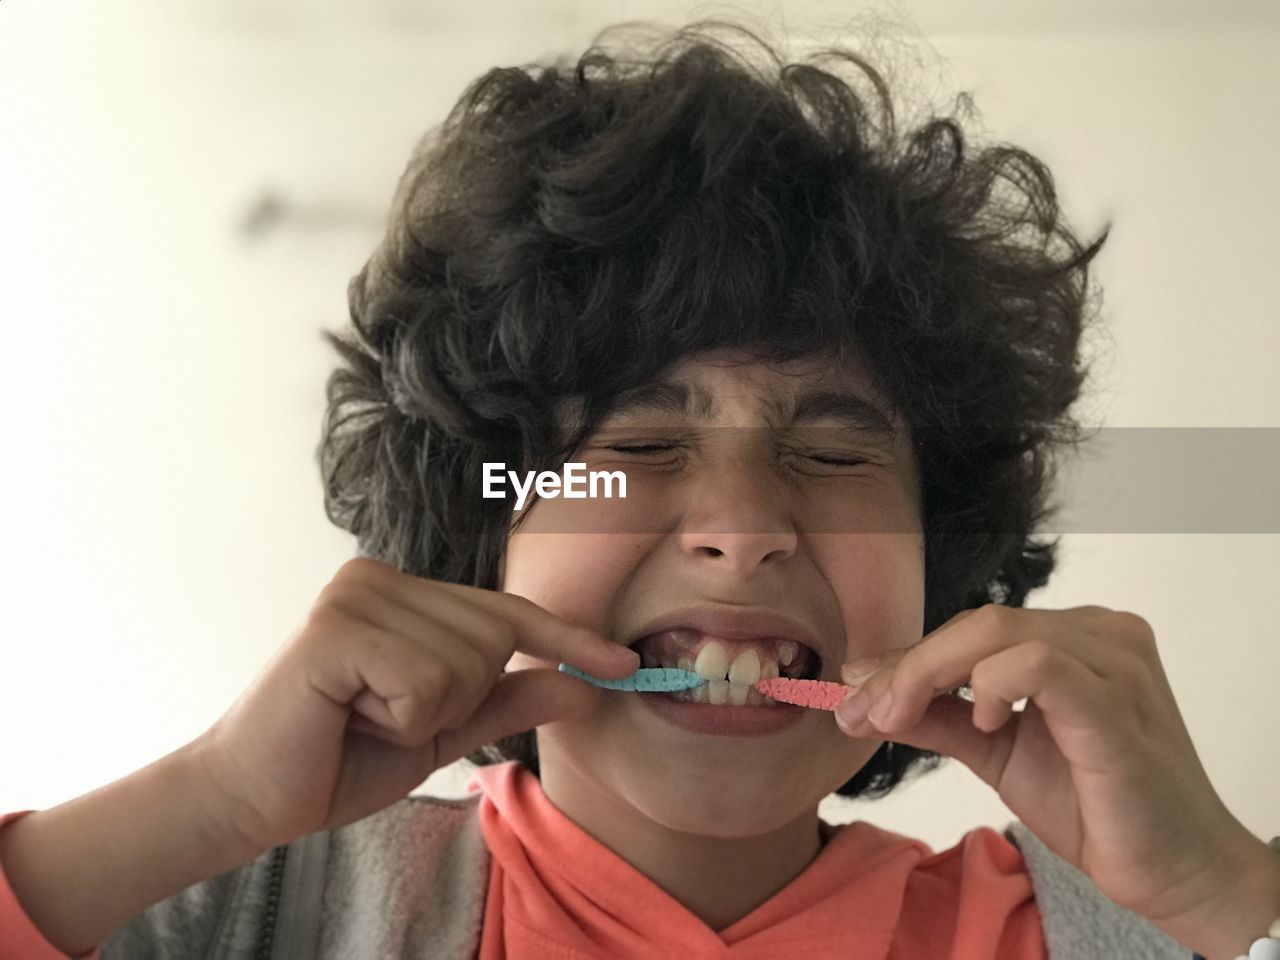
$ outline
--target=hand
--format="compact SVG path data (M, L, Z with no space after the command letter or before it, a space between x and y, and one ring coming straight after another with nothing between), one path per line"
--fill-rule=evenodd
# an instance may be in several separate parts
M321 592L302 627L287 641L233 706L200 739L200 750L226 835L242 837L248 849L265 850L307 834L357 821L406 796L432 772L481 745L556 720L587 715L598 706L599 690L552 669L503 670L514 650L613 679L628 675L638 667L638 655L583 627L573 626L520 596L415 577L368 558L346 562Z
M845 682L855 686L871 670L857 694L871 706L870 717L847 726L841 719L852 698L837 711L837 723L852 736L877 736L957 758L993 788L1011 811L1051 849L1085 873L1110 900L1153 921L1181 939L1211 913L1206 908L1240 892L1245 863L1256 878L1260 842L1230 814L1213 788L1199 760L1161 665L1152 628L1142 617L1093 605L1055 611L990 605L958 615L909 648L844 666ZM973 704L951 693L967 680L973 689ZM1026 709L1015 713L1012 705L1025 697Z

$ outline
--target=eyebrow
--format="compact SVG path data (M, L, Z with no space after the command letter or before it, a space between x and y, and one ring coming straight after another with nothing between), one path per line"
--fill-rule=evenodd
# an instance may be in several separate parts
M713 410L712 398L702 390L690 390L686 385L667 381L652 381L621 393L607 411L610 417L646 412L687 415L694 419L707 419Z
M835 421L842 427L891 441L898 435L890 418L875 402L856 393L834 390L817 390L800 394L789 412L777 403L770 404L769 409L779 422L786 421L792 426L826 420ZM669 381L654 381L621 393L607 415L611 417L647 412L684 415L696 420L709 418L714 408L714 400L710 394L695 387Z
M897 432L890 418L877 404L859 394L840 391L816 391L801 395L790 416L791 424L809 423L820 420L832 420L848 428L890 440L897 436Z

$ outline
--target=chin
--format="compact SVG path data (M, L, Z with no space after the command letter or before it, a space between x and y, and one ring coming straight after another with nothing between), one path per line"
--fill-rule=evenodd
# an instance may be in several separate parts
M756 836L777 830L816 808L820 799L802 795L796 788L774 780L740 775L732 778L710 777L689 779L681 784L662 784L648 779L640 783L631 782L617 785L618 791L629 804L649 819L673 831L726 839Z

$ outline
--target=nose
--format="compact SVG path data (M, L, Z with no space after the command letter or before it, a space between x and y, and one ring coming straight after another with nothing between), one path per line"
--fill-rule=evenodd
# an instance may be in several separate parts
M752 481L749 470L738 470L727 476L724 472L701 483L687 510L679 535L680 549L704 562L710 560L729 569L734 575L747 576L762 564L782 562L794 555L798 544L798 535L794 523L788 518L787 497L768 483Z

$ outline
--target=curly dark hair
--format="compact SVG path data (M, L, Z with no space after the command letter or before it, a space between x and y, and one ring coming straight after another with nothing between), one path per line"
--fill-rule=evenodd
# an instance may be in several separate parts
M603 42L629 23L602 32L577 62L492 69L470 85L442 124L427 132L398 184L385 240L348 287L352 332L324 335L345 362L330 374L320 460L330 521L356 535L360 552L418 576L493 588L511 520L510 501L480 498L484 461L553 469L592 432L615 398L686 355L711 348L765 344L776 359L849 347L868 360L880 389L910 426L920 468L925 549L925 629L931 631L962 610L993 602L1016 606L1050 578L1058 545L1032 536L1057 507L1047 503L1056 449L1080 443L1084 431L1068 413L1087 375L1078 350L1096 304L1086 275L1111 226L1086 248L1064 223L1047 166L1011 144L969 147L956 116L934 117L900 136L887 81L863 56L838 46L789 64L751 29L703 20L610 55ZM883 797L912 770L937 767L936 753L887 742L837 794ZM526 731L469 754L478 765L517 758L539 773L535 735ZM553 409L562 398L578 398L586 412L577 434L566 439L557 431Z

